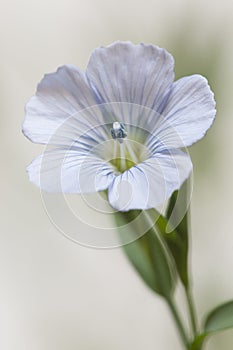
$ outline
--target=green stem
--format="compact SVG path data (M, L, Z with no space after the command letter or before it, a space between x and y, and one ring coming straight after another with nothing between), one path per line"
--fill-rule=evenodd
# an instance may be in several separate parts
M168 305L175 321L182 340L184 344L186 349L189 349L189 340L187 336L183 325L179 314L177 309L174 303L171 299L167 299Z
M194 337L197 335L198 331L197 326L197 322L196 313L194 305L193 296L191 291L189 287L187 287L186 289L185 287L186 294L189 310L191 322L192 330Z

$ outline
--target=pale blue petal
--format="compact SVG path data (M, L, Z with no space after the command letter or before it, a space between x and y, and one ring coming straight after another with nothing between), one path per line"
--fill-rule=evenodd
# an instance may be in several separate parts
M140 44L136 45L129 42L116 42L107 47L101 47L93 51L88 64L86 71L89 81L99 98L99 101L108 103L117 102L126 102L136 104L157 110L161 104L165 94L173 82L174 76L173 70L174 66L174 61L172 56L164 49L151 45Z
M115 175L111 166L99 158L85 152L79 153L75 150L55 149L46 152L38 157L28 166L27 171L28 171L30 180L44 191L52 193L92 193L106 189L112 181Z
M203 137L212 124L216 114L214 97L206 79L199 75L192 75L194 76L185 77L180 79L174 83L170 92L164 108L162 112L161 121L159 127L158 125L152 130L151 135L147 142L148 146L153 148L152 145L156 146L156 140L160 140L165 146L164 148L189 146Z
M182 184L189 176L192 170L192 163L189 156L185 153L179 150L169 152L159 153L155 156L126 171L122 174L115 177L109 187L109 202L114 208L120 211L126 211L134 209L142 209L157 208L165 202L175 190L179 189Z
M112 126L112 123L115 122L123 123L127 132L127 138L144 144L149 134L155 125L160 120L160 116L157 112L146 107L135 104L127 103L126 102L118 103L114 103L104 104L98 105L98 109L102 112L102 117L103 125L108 126L108 131L106 127L106 132L109 136L109 131Z
M38 86L36 95L31 98L25 107L26 115L22 128L25 135L32 141L38 143L47 143L56 130L65 120L79 111L90 106L96 105L96 100L93 92L89 85L85 74L72 65L66 65L61 67L54 73L46 74Z

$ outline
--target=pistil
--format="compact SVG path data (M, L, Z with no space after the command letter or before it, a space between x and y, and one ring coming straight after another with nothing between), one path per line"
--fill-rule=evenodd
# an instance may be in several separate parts
M140 156L141 152L140 145L136 144L132 145L130 140L127 139L127 132L123 123L118 122L114 122L112 128L110 129L111 135L114 141L112 157L110 161L120 173L122 173L127 170L134 166L140 162Z

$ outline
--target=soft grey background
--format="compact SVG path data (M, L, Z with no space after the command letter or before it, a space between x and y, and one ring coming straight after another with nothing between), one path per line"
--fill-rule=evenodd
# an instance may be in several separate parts
M73 243L61 235L51 224L42 206L39 190L29 183L25 170L26 166L42 148L32 144L21 135L24 104L34 92L37 84L45 72L53 71L61 64L72 63L84 68L91 50L98 46L108 44L116 40L153 43L166 48L175 56L177 77L199 72L207 77L216 95L218 114L215 124L205 139L191 149L194 166L194 190L192 204L192 255L193 277L198 309L201 315L216 304L233 297L233 285L232 270L233 262L232 197L233 101L232 96L233 86L232 1L195 1L181 0L177 1L87 0L63 0L19 1L14 0L1 3L0 15L1 61L0 99L1 117L1 229L0 264L0 350L95 350L99 349L124 350L181 349L181 345L165 303L147 289L131 267L120 249L103 251L86 248ZM232 350L233 333L228 331L211 339L206 349Z

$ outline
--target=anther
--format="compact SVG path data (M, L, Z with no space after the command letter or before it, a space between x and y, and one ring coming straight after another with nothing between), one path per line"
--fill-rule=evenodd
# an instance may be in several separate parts
M127 133L125 129L125 127L123 123L115 122L113 123L113 127L110 129L111 135L114 140L117 139L121 142L123 142L123 139L127 137Z

